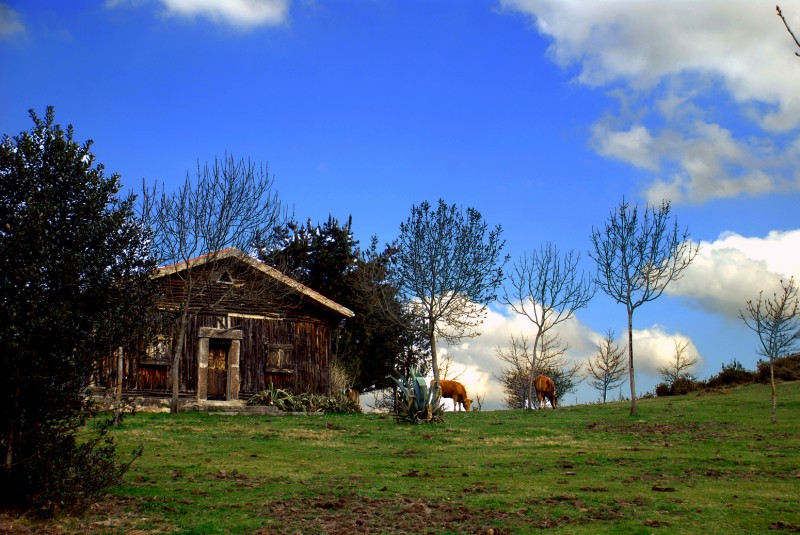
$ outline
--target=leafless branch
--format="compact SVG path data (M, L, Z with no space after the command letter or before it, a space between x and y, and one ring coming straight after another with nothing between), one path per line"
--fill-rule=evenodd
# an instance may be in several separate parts
M782 13L780 7L776 5L777 14L782 20L784 25L794 41L796 45L800 48L800 42L793 32L785 18ZM795 53L796 56L800 57L800 53L796 52Z

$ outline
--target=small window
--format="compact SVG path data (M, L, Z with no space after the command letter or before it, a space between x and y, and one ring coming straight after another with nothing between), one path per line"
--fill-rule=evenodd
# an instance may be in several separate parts
M217 282L225 284L233 284L234 282L233 278L232 277L228 271L224 271L220 276L217 281Z
M265 364L266 371L270 372L281 371L290 371L292 368L292 362L291 358L292 354L292 346L284 344L266 344L266 356L267 356Z
M160 335L147 347L147 356L148 360L157 361L169 361L172 342L172 338L167 336Z

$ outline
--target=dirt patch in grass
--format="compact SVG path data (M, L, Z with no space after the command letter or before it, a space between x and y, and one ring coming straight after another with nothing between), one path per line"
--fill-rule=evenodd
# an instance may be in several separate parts
M262 521L261 534L309 534L350 535L364 533L464 533L502 535L535 529L550 529L594 522L611 522L632 516L636 508L644 504L643 498L627 501L613 500L608 503L588 505L579 496L563 495L524 501L519 508L508 511L467 506L456 501L440 501L421 498L398 497L372 498L350 493L340 495L325 493L320 495L241 505ZM148 502L159 498L108 496L105 500L93 505L82 515L74 517L67 516L44 520L30 516L0 511L0 534L93 535L112 533L143 535L174 533L178 528L167 519L152 511ZM466 493L477 494L493 491L492 485L477 484ZM563 510L564 505L574 509L574 514ZM163 502L164 511L172 510Z
M409 497L375 498L353 495L325 495L274 502L264 505L262 514L273 522L257 533L296 534L312 534L323 533L334 535L369 533L463 533L500 535L540 529L551 529L595 522L611 522L634 516L636 509L645 503L644 498L635 498L629 501L612 500L608 503L588 505L579 496L567 495L525 500L522 508L508 511L464 506L455 502L443 502ZM480 493L491 488L478 484L467 492ZM574 514L562 511L564 506L574 507Z
M649 438L658 437L666 437L678 434L688 438L706 440L712 438L725 438L729 436L727 424L717 422L698 422L670 423L666 424L658 423L630 422L607 422L593 422L586 425L587 429L596 431L617 433L627 435L635 435Z
M800 533L800 526L794 525L780 521L771 523L768 529L773 530L778 530L783 532Z
M263 516L275 520L256 533L265 534L307 534L324 533L332 535L367 533L437 533L442 531L501 535L513 532L509 525L522 526L526 521L521 513L511 513L486 509L469 508L459 504L412 498L372 498L353 495L334 496L330 495L273 502L264 506Z
M47 519L40 519L28 513L21 513L17 511L0 510L0 535L40 535L65 535L70 534L93 535L112 533L124 533L128 535L150 535L172 533L176 531L176 527L169 525L165 519L148 514L143 514L139 505L148 499L144 498L109 496L102 501L91 505L86 512L78 516L65 515Z

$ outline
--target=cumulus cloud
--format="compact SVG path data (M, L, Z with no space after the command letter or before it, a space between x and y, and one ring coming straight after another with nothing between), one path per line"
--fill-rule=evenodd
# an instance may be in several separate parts
M607 123L599 122L593 126L591 143L599 154L621 160L641 169L654 172L659 176L644 190L644 197L650 204L657 204L667 198L676 203L701 203L716 198L729 198L744 194L754 196L779 191L790 191L800 188L800 182L787 167L790 162L800 163L794 146L783 149L783 154L766 151L758 139L744 141L736 140L732 131L719 125L697 121L680 129L662 129L656 136L644 125L634 125L625 131L613 130Z
M740 195L755 195L800 188L800 183L794 171L799 164L796 133L800 120L800 68L791 39L771 5L743 0L716 2L604 1L586 3L578 0L500 0L505 9L530 15L538 31L553 40L547 51L552 60L566 68L578 67L574 82L593 87L614 89L610 94L625 98L617 115L604 117L592 129L592 146L602 155L618 159L657 175L644 195L651 201L669 197L675 202L704 202L710 199ZM800 8L783 10L791 26L800 29Z
M474 394L485 396L485 408L497 409L502 407L505 395L501 385L495 376L499 375L504 364L496 355L496 347L507 348L512 334L516 337L524 334L532 342L536 327L527 318L512 312L509 307L490 309L484 322L480 328L481 336L462 340L459 344L445 345L440 349L440 355L449 354L453 357L452 376L460 372L459 381L464 383L471 398L475 399ZM582 362L595 350L595 344L602 336L576 319L560 323L557 329L563 342L571 346L566 356L569 361Z
M483 398L483 410L492 410L504 408L505 392L496 377L506 364L496 356L496 347L508 348L512 333L515 337L526 336L531 344L536 326L523 316L514 313L508 306L489 310L487 317L480 330L481 336L462 340L459 344L448 345L443 343L439 351L440 361L447 353L453 358L448 377L457 379L464 384L470 397L474 400L477 394ZM702 366L703 359L692 340L681 333L669 333L664 326L655 325L644 329L635 329L633 333L636 364L636 376L643 379L642 384L653 382L658 375L657 369L670 363L675 355L675 343L687 344L686 357L698 359L697 367ZM570 346L566 355L568 362L583 363L596 351L597 343L605 336L574 318L555 327L563 342ZM581 383L575 396L582 402L594 400L597 394L587 383ZM626 334L622 333L617 343L622 347L626 347ZM452 410L452 403L445 402L446 409Z
M157 0L166 8L166 12L170 15L189 17L205 17L213 21L246 30L261 26L271 26L280 25L288 21L289 11L289 0ZM111 8L124 3L139 3L138 0L107 0L106 5Z
M288 14L288 0L227 0L223 2L216 0L162 0L171 13L188 16L205 16L213 20L227 23L237 27L248 28L263 25L279 25L286 21Z
M505 392L496 377L506 364L497 357L496 348L508 349L511 334L518 338L523 334L531 344L536 328L526 317L514 313L507 305L489 309L486 319L480 329L480 336L463 340L456 344L447 344L442 341L439 351L440 362L448 354L452 359L447 378L456 378L465 385L468 394L474 401L478 395L483 397L483 410L495 410L504 408ZM686 357L698 359L697 367L702 366L703 359L692 340L681 333L669 333L664 326L655 325L644 329L635 329L633 333L636 364L636 378L642 380L637 390L641 393L649 388L641 389L642 385L653 383L658 376L657 368L670 364L674 356L676 343L687 344ZM562 341L570 346L565 356L570 363L583 363L596 352L597 344L605 335L574 318L555 327ZM597 391L584 382L579 384L575 399L580 402L594 401L597 397ZM616 343L625 348L627 333L622 333ZM366 407L372 406L371 395L363 397ZM449 400L444 403L447 410L454 410Z
M0 37L9 37L26 34L26 29L22 22L20 15L5 2L0 2Z
M691 339L679 333L670 334L661 326L655 325L650 328L633 331L633 343L635 358L635 372L658 376L658 367L668 367L675 362L676 345L686 345L684 356L687 359L697 359L697 363L693 368L697 368L702 365L702 357ZM686 371L693 372L692 368Z
M773 231L764 237L747 237L731 232L722 233L714 242L700 242L701 250L682 278L667 287L666 292L684 299L691 305L713 313L717 313L734 320L748 300L755 299L760 291L770 293L780 288L780 280L793 276L800 277L800 229L787 231Z
M592 137L594 145L600 154L622 160L635 166L653 171L658 169L658 159L653 149L655 141L648 128L642 125L633 125L625 131L615 131L598 122L592 129Z

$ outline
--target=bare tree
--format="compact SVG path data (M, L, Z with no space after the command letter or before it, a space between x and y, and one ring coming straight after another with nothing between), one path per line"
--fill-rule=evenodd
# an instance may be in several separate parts
M495 355L509 366L501 368L499 374L492 373L502 385L505 392L505 405L509 408L524 408L530 405L531 395L528 388L530 369L530 361L528 357L529 347L527 338L522 333L518 339L511 333L509 346L505 348L500 346L495 346Z
M582 379L581 375L582 363L576 362L570 362L566 355L570 346L562 341L559 333L555 331L550 331L540 338L541 350L538 363L539 367L535 374L542 374L551 378L554 382L556 395L559 399L567 393L573 392Z
M499 374L494 376L500 381L506 394L505 403L509 408L535 408L534 394L529 387L529 378L531 374L531 363L528 356L530 350L527 339L523 334L518 338L512 334L508 348L496 347L494 352L498 358L510 365L501 369ZM551 332L541 338L541 351L538 361L538 367L535 375L542 374L546 375L552 379L554 383L557 397L573 391L580 381L579 374L582 367L580 363L570 363L566 356L569 347L563 343L557 333Z
M781 293L773 293L773 299L763 298L763 291L759 292L759 296L755 302L751 300L747 302L745 311L740 310L739 316L749 328L758 334L761 347L758 353L769 358L772 399L772 410L771 417L772 423L776 423L776 388L773 365L775 359L794 350L800 342L800 321L798 291L792 276L788 282L781 281Z
M595 254L589 253L598 266L595 281L603 291L618 302L626 306L628 323L628 365L631 394L631 415L636 416L636 403L632 333L633 329L633 313L641 304L658 299L669 283L680 278L699 250L699 245L693 245L689 240L688 230L679 231L677 220L670 226L670 201L663 201L660 207L646 206L643 215L639 211L637 205L632 206L624 199L610 215L603 229L593 228L591 237Z
M480 213L472 207L464 212L455 205L449 206L441 199L437 208L434 212L427 201L412 207L410 217L401 226L401 232L391 274L395 287L414 316L419 319L429 341L434 379L438 383L440 375L436 345L438 336L453 344L464 337L478 336L476 329L484 319L488 302L496 299L496 290L503 280L503 267L507 259L500 255L505 242L501 240L501 229L499 225L490 230Z
M181 267L175 274L182 279L183 287L170 300L174 308L174 330L176 337L172 345L172 363L170 377L172 393L171 412L177 412L178 406L180 367L186 345L186 331L192 317L205 310L213 310L214 306L235 292L252 300L266 289L245 288L240 284L229 284L225 293L209 291L231 268L221 260L234 257L220 254L227 248L235 248L245 252L268 246L268 238L277 226L284 224L289 215L273 189L274 181L263 166L258 166L248 160L236 160L227 154L223 160L215 159L213 165L197 166L196 181L191 180L188 172L184 184L174 193L158 192L157 186L144 192L143 214L155 232L155 247L162 262ZM277 284L269 290L276 292ZM196 262L201 256L204 262Z
M440 364L440 376L442 380L448 379L453 380L458 380L460 377L467 370L463 369L459 373L455 373L454 358L453 354L448 352L444 355Z
M800 47L800 42L793 32L785 18L782 13L780 7L776 5L777 14L781 19L788 32L797 46ZM800 57L800 53L796 52L795 51L795 55Z
M534 378L544 368L537 361L540 355L544 352L543 341L549 330L557 325L574 317L575 311L588 305L596 290L589 277L577 270L581 255L570 251L562 255L554 244L548 243L529 257L526 253L515 263L509 274L510 289L506 289L503 299L516 313L526 316L536 327L530 361L528 383L528 399L532 399Z
M475 411L479 411L478 412L482 410L482 406L485 400L485 393L483 394L475 394L475 398L474 403L475 407L471 410Z
M608 390L624 382L624 376L627 372L626 356L624 350L615 343L614 331L609 329L602 340L597 343L597 352L587 360L587 372L590 379L589 384L601 392L603 404L607 401Z
M658 372L665 383L670 386L677 380L683 378L691 378L691 374L687 371L698 363L698 359L693 357L688 356L687 351L689 342L685 341L673 340L675 350L669 363L669 365L658 368Z

